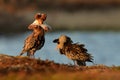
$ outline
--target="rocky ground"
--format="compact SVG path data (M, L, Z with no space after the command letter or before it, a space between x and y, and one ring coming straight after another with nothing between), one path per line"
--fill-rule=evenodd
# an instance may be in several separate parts
M17 57L1 54L0 55L0 76L1 80L24 80L22 79L31 80L119 80L120 78L120 67L118 66L113 66L111 67L103 65L97 65L80 67L71 65L64 64L54 63L54 61L44 60L46 61L44 61L40 59L32 59L27 57L15 56Z

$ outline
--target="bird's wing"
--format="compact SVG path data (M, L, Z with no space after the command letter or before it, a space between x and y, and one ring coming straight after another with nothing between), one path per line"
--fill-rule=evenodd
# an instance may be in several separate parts
M74 49L79 52L84 53L86 53L88 50L85 48L83 47L86 45L82 44L74 43L76 44L72 44L73 49Z
M41 36L37 42L35 46L39 48L36 49L40 49L44 46L45 40L44 36Z
M26 39L24 43L24 47L23 47L25 51L26 49L26 51L31 49L33 46L34 48L34 46L36 42L36 38L33 37L33 34L29 35Z
M85 61L90 58L91 58L91 55L87 53L87 49L83 47L83 45L80 46L79 44L69 44L71 45L67 46L67 51L65 51L69 53L66 55L70 55L71 59L82 60L80 61Z
M92 62L93 58L93 57L89 52L88 54L88 50L84 47L86 45L82 44L76 44L74 45L79 48L76 48L76 49L78 50L75 50L79 52L77 53L85 57L83 58L88 61Z

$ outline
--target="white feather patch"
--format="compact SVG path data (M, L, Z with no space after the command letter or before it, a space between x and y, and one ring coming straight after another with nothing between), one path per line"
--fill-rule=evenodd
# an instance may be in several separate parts
M38 20L36 20L31 24L36 25L40 25Z
M51 26L50 26L46 24L41 24L40 26L43 28L48 28L49 31L52 30Z

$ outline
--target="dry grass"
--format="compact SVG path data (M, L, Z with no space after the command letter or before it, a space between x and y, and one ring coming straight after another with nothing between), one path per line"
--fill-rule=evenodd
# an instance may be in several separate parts
M113 66L111 67L103 65L96 65L90 66L80 67L69 65L55 63L52 61L47 60L45 61L38 59L32 59L25 57L17 57L5 55L1 54L0 57L0 80L119 80L120 78L120 67L118 66Z

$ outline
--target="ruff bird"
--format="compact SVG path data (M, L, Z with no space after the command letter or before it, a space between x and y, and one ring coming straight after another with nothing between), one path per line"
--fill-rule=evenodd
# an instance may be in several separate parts
M29 35L25 40L23 49L21 53L20 52L20 56L25 53L27 52L27 56L32 57L33 55L33 58L36 51L41 49L44 45L45 41L44 34L45 33L43 28L42 27L38 25L35 25L28 28L33 30L32 34Z
M65 35L61 35L58 39L54 39L53 42L56 43L57 43L57 49L59 50L60 54L62 54L66 56L70 59L73 60L74 64L74 65L85 66L86 66L86 62L92 62L93 64L93 56L92 58L91 54L87 53L87 49L83 46L86 46L83 44L73 43L73 42L70 37L69 37Z

